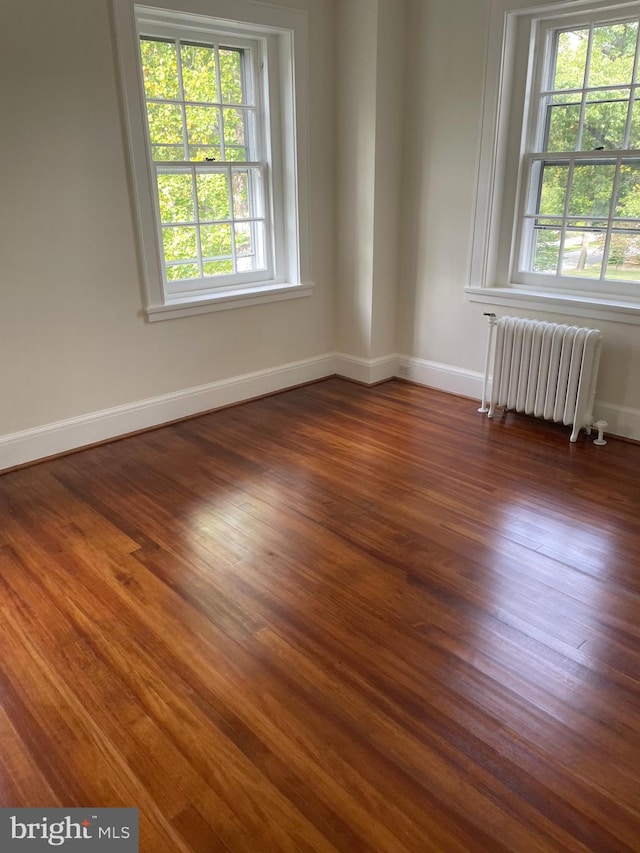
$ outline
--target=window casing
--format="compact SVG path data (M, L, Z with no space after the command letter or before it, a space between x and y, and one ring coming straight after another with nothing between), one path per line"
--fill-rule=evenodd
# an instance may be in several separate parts
M485 114L468 296L473 300L535 308L540 303L583 316L604 316L610 307L609 319L626 319L619 315L640 312L640 4L625 2L576 3L560 2L529 10L516 0L500 0L502 21L494 11L492 45L497 47L496 24L501 23L501 69L489 51L485 100ZM491 86L500 93L492 108Z
M187 0L190 9L135 6L128 0L113 0L140 246L147 316L153 320L310 294L311 290L308 216L308 145L306 115L306 79L304 74L306 18L297 12L235 0L219 0L200 4L200 0ZM219 17L201 13L200 7L221 13Z

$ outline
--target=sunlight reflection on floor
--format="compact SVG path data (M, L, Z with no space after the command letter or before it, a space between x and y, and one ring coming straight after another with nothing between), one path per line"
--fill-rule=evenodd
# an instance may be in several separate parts
M534 508L515 504L504 506L500 526L505 536L523 544L542 554L546 554L579 570L589 569L591 573L606 573L610 559L616 551L613 531L600 527L592 520L582 520L560 514L556 509L546 510L538 505Z

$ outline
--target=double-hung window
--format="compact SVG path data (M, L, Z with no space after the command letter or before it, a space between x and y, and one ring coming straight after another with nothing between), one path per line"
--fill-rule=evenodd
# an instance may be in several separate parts
M129 0L113 0L140 241L147 314L152 320L304 295L311 292L309 263L308 202L308 148L306 115L306 18L297 11L257 5L243 0L175 0L176 8L137 6Z
M573 312L579 304L637 311L640 306L640 3L602 3L550 3L547 8L520 9L506 14L501 75L494 78L501 93L490 157L483 157L485 176L486 216L476 230L476 260L482 257L483 274L478 277L487 294L500 292L515 299L535 295L565 303ZM480 288L469 288L478 297Z
M163 39L141 35L140 50L145 93L147 136L156 202L164 281L168 292L175 293L215 286L216 281L252 281L272 274L271 224L265 214L270 199L261 121L260 88L256 83L260 72L260 47L257 42L232 40L193 42L178 38Z
M634 290L640 289L640 87L638 77L638 42L640 15L613 19L611 10L605 20L593 19L568 25L546 24L537 35L540 61L531 111L528 150L523 166L526 184L521 222L518 272L526 283L536 278L563 277L568 286L580 285L601 291L627 281Z

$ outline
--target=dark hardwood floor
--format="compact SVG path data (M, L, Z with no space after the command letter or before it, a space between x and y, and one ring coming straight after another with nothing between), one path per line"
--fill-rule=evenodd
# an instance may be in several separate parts
M567 429L510 414L490 424L471 401L395 381L371 389L333 379L0 476L0 806L138 806L143 853L311 851L640 851L640 447L613 440L600 449L584 436L572 447Z

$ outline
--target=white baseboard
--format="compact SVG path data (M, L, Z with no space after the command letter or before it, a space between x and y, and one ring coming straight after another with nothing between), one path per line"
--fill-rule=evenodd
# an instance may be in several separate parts
M370 359L365 359L341 353L336 353L336 373L341 376L354 381L370 385L390 379L397 375L397 355L391 355Z
M426 386L479 400L482 395L482 387L484 374L466 369L444 364L398 354L396 376L410 380Z
M596 401L594 408L594 417L598 420L605 420L608 424L605 433L624 437L640 441L640 409L625 407L606 402Z
M0 437L0 470L5 469L79 448L232 404L336 374L336 355L331 353L324 355L226 379L164 395L64 420Z

